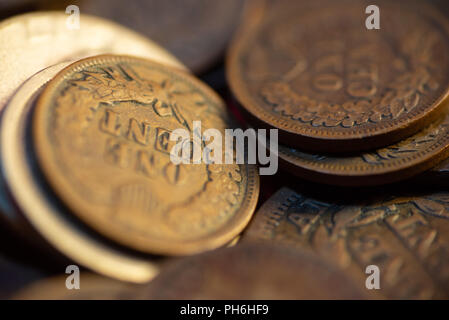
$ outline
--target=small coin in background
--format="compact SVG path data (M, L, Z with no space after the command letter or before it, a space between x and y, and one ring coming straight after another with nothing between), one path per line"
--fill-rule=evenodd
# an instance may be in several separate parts
M0 110L4 108L9 98L20 85L34 74L50 66L63 62L75 60L90 56L107 53L116 54L125 54L148 58L180 69L187 70L183 64L167 51L150 40L131 30L110 21L87 15L83 15L80 29L71 30L67 28L66 24L68 17L65 12L34 12L13 17L0 22L0 77L3 81L0 87Z
M81 1L42 1L41 8L55 10L63 10L69 5L77 5L82 15L89 14L100 16L124 25L141 33L165 48L179 59L191 70L196 73L204 72L219 60L238 23L244 7L245 0L212 1L206 0L129 0L125 1L119 0L97 0Z

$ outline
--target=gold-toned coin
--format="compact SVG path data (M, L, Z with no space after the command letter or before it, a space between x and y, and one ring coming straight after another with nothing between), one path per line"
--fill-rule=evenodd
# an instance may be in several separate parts
M141 283L151 280L158 271L158 267L148 258L108 244L103 241L96 235L74 222L73 218L63 211L60 205L40 182L42 180L36 168L35 162L31 153L29 132L31 111L34 105L35 98L45 84L68 64L60 64L44 70L34 76L22 85L3 112L0 128L0 161L2 176L1 183L8 187L8 193L14 201L9 207L11 211L5 212L8 217L27 221L32 228L38 232L48 246L49 245L65 256L79 264L104 275L126 281Z
M395 144L369 152L344 156L326 154L310 153L285 146L279 146L279 154L280 164L293 173L300 177L321 183L348 186L359 186L384 184L398 181L415 175L431 168L449 156L449 101L445 101L443 107L445 111L440 118L418 133Z
M165 50L150 40L131 30L107 20L87 15L82 15L79 29L71 29L67 28L68 15L63 12L37 12L17 16L0 22L0 77L3 81L0 87L0 111L4 106L13 93L23 82L36 73L45 68L62 62L75 60L90 56L107 53L116 54L128 54L148 58L175 67L186 70L182 63Z
M368 290L361 290L350 277L316 255L311 253L268 244L247 244L217 250L186 258L168 265L159 276L141 290L138 295L138 299L186 299L201 300L205 299L233 300L246 299L244 300L310 299L365 299L370 297Z
M25 287L11 297L15 300L126 300L133 299L137 292L142 289L140 285L125 283L117 281L94 274L85 272L80 272L80 278L79 289L68 289L67 284L68 275L56 276L37 281ZM69 280L69 286L73 284Z
M226 244L241 232L250 219L258 198L259 182L255 166L232 164L174 164L169 157L175 143L169 140L172 130L183 129L192 135L193 121L201 121L202 130L213 128L224 134L224 129L231 126L224 103L212 90L189 74L147 60L122 56L98 56L76 62L59 73L47 86L38 100L33 122L34 145L39 163L45 176L55 192L77 217L102 234L124 245L153 254L184 255L215 248Z
M314 252L338 265L354 277L365 279L369 276L365 274L366 267L376 265L380 271L380 290L375 290L389 298L410 299L448 298L449 292L449 193L406 194L395 196L368 196L372 199L355 200L353 195L339 198L334 192L332 199L322 193L310 195L306 193L301 194L284 187L265 203L256 214L242 238L242 243L248 241L263 240ZM365 281L360 281L360 286L365 286Z
M227 71L230 85L238 100L250 115L259 122L259 126L279 128L279 140L287 145L304 149L323 152L341 152L367 150L389 145L415 133L435 119L442 110L441 103L449 92L449 21L430 5L423 2L400 5L385 0L376 4L381 7L381 30L367 30L365 26L366 1L319 1L285 2L268 1L277 7L271 11L271 5L264 5L239 31L229 53Z

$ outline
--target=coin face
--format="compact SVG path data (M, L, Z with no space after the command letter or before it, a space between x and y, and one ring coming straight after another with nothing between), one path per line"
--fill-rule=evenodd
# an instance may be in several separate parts
M115 21L141 33L158 43L179 58L189 69L197 73L205 71L215 63L223 53L228 42L238 22L244 6L245 0L212 1L204 0L131 0L127 1L115 0L84 0L76 3L80 9L81 15L85 13L100 16ZM53 9L63 10L74 1L53 1L44 6Z
M251 300L268 299L363 299L368 296L356 286L347 276L332 265L325 262L313 254L291 250L281 247L270 245L253 245L238 245L232 248L221 249L196 256L183 259L166 267L162 273L145 287L138 295L138 299L191 299L196 300L211 299L230 300L247 299Z
M45 89L38 101L33 121L34 143L37 157L45 175L55 191L80 219L103 234L123 244L145 252L163 254L188 254L224 245L240 233L251 217L258 197L258 177L254 166L231 164L174 164L170 159L170 152L176 143L169 140L170 133L177 129L185 129L191 135L194 121L201 121L202 130L213 128L222 132L231 125L223 102L212 90L188 74L147 60L117 56L100 56L87 59L73 64L58 74Z
M56 276L37 281L25 287L14 295L11 299L18 300L127 300L132 299L135 292L142 288L141 286L117 281L87 272L82 272L80 279L80 284L79 289L69 289L67 286L68 275ZM69 284L73 285L73 283L69 281Z
M446 101L443 106L445 110L441 117L423 130L410 137L395 144L369 152L344 156L333 155L329 154L309 153L285 146L279 146L279 155L280 163L287 169L301 177L321 183L350 186L373 185L386 184L410 177L431 168L448 156L449 148L449 105Z
M45 68L58 63L80 59L86 57L105 53L134 55L152 59L171 66L186 69L175 57L148 39L128 29L109 21L83 14L80 24L80 28L72 30L66 27L68 15L63 12L38 12L21 15L0 22L0 77L5 80L0 87L0 110L2 109L15 90L25 81L36 73Z
M43 240L58 252L80 265L107 276L125 281L140 283L150 281L158 272L158 267L149 257L107 244L89 230L74 222L73 218L67 213L41 183L42 179L30 149L30 118L36 97L49 80L68 64L54 65L38 73L25 82L15 94L2 114L0 129L0 155L1 175L0 184L7 186L7 198L2 194L2 201L8 200L10 211L4 212L9 217L26 221L41 237L31 240L37 242Z
M419 195L390 196L385 198L362 201L351 200L347 201L335 201L323 200L323 197L309 196L284 188L279 191L261 207L242 238L242 244L246 241L264 240L315 252L356 276L362 276L366 279L365 271L367 266L374 265L380 269L380 293L389 298L413 299L447 298L449 294L449 219L449 193L431 193Z
M430 6L416 4L404 6L395 5L390 2L378 3L382 9L381 30L367 30L365 26L365 1L351 1L346 3L327 1L291 6L284 0L284 7L271 10L269 5L239 30L230 51L227 69L228 77L232 90L243 107L264 126L279 128L279 139L288 145L314 151L337 152L366 150L391 144L414 133L437 117L442 108L440 102L448 95L449 81L449 44L448 21Z

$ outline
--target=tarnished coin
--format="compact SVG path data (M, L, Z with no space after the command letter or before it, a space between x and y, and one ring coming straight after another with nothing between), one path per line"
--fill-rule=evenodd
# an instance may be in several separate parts
M443 104L444 112L439 119L426 128L412 136L392 145L369 152L345 156L327 154L309 153L286 146L279 146L279 158L280 164L293 173L301 177L321 183L350 186L378 185L398 181L415 175L431 168L449 156L449 100Z
M70 0L62 1L46 1L44 8L63 10L70 4L76 4L82 13L97 15L117 22L144 34L161 45L181 60L188 68L196 73L203 72L218 60L223 53L240 18L246 0L211 1L207 0L130 0L126 1L120 0L83 0L74 2Z
M82 272L78 289L69 289L66 285L75 286L75 283L66 275L60 276L56 276L37 281L25 287L10 298L16 300L129 300L133 298L141 287L141 285L129 284L117 281L94 274Z
M9 205L2 206L3 212L13 225L26 221L41 238L33 239L53 248L66 257L80 265L107 276L126 281L139 283L146 282L152 279L158 271L157 265L148 257L117 247L105 242L92 232L75 221L62 207L42 183L42 178L38 170L30 149L30 120L35 98L50 79L68 64L60 64L44 70L38 73L23 84L12 98L2 115L0 129L0 162L2 175L0 183L5 191L1 196L2 202L9 200ZM5 198L6 194L11 197Z
M68 15L63 12L38 12L17 16L0 22L0 77L3 81L0 87L0 111L4 106L13 93L23 82L36 73L45 68L62 62L75 60L86 57L105 53L116 54L128 54L152 59L171 66L186 70L184 66L171 54L148 39L126 28L109 21L87 15L82 16L79 29L71 29L67 28Z
M270 245L255 245L241 245L231 248L221 249L196 256L186 258L166 267L163 272L143 289L139 295L139 299L221 299L225 300L252 299L361 299L369 297L366 293L358 288L348 276L332 265L325 262L314 254L292 250L287 248Z
M232 126L223 101L208 87L188 74L147 60L122 56L99 56L86 59L73 64L62 71L49 83L38 100L33 122L34 144L39 164L54 191L81 220L104 235L122 244L148 253L177 255L188 254L215 248L226 244L239 234L249 221L257 202L259 182L255 166L232 164L208 164L204 161L198 164L174 164L169 157L176 142L170 140L170 133L177 129L185 129L192 140L193 121L200 121L202 130L215 129L224 135L224 129Z
M242 244L246 241L263 240L295 247L305 250L310 250L335 263L355 277L367 278L365 271L368 266L373 265L380 269L380 293L389 298L412 299L447 298L449 293L449 193L431 193L419 195L394 196L364 201L341 199L335 201L324 200L324 196L309 196L297 193L285 187L279 191L267 202L259 210L242 238Z
M328 152L361 151L392 144L414 133L435 119L441 111L441 103L448 94L449 86L449 25L447 19L430 5L414 3L401 6L387 1L377 3L382 12L380 30L367 30L365 26L366 1L304 1L291 6L289 1L283 1L284 6L270 11L270 5L262 6L250 21L240 29L229 53L227 71L231 88L239 101L252 117L260 121L262 126L280 128L279 139L287 145L315 151Z

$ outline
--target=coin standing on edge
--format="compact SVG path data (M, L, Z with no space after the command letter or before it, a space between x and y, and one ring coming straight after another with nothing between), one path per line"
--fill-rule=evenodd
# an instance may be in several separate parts
M230 86L237 99L246 110L262 127L279 128L279 140L286 145L321 152L341 152L366 150L389 145L415 133L438 117L442 110L441 103L449 93L449 24L446 18L429 5L421 4L402 6L384 2L378 4L382 9L382 26L380 30L367 31L365 25L365 1L352 1L347 4L333 1L322 1L292 5L287 1L283 1L284 6L272 11L269 4L239 29L228 56L227 71Z
M230 248L224 248L179 260L165 267L160 275L142 289L138 295L138 299L186 299L201 300L205 299L234 300L308 299L365 299L369 297L368 292L363 291L345 274L332 265L313 254L273 245L246 244Z
M395 144L369 152L345 156L305 152L291 147L279 146L279 164L299 177L325 184L348 186L364 186L385 184L399 181L416 175L436 165L449 156L449 101L445 101L442 106L445 110L441 117L423 130Z
M449 292L449 193L430 193L417 196L387 196L382 200L343 202L322 200L325 197L313 197L297 193L287 188L283 188L262 205L242 237L241 243L262 240L315 252L324 258L338 265L344 270L351 273L354 278L365 279L369 276L365 274L366 266L375 265L380 269L380 290L374 290L388 298L399 299L435 299L448 298ZM366 282L362 280L359 285L364 286Z
M15 205L10 207L21 212L7 212L8 217L22 215L47 243L65 256L79 264L104 275L125 281L140 283L150 281L158 272L158 267L148 258L108 245L90 232L74 223L72 218L67 215L48 193L43 186L39 183L40 179L36 175L35 165L31 162L32 156L28 147L30 138L27 130L30 126L30 116L35 97L46 83L68 64L60 64L44 70L34 76L22 85L13 97L2 115L0 129L0 162L2 169L2 182L6 185Z
M147 60L131 57L106 55L81 60L62 70L46 87L39 98L33 118L33 142L39 165L53 190L79 219L101 234L126 246L151 254L176 255L191 254L223 246L239 234L248 223L254 211L258 197L259 181L255 166L232 164L173 164L169 155L176 142L169 141L170 133L177 129L184 129L192 135L193 121L201 121L202 130L213 128L224 134L224 129L232 125L224 103L211 89L187 73Z
M105 53L116 54L126 54L144 57L187 71L186 67L167 51L138 33L107 20L87 15L82 15L79 29L69 30L66 25L68 15L62 12L38 12L25 14L13 17L0 22L0 78L4 80L0 88L0 110L4 107L8 100L16 89L31 76L43 69L61 62L72 61L86 57Z

